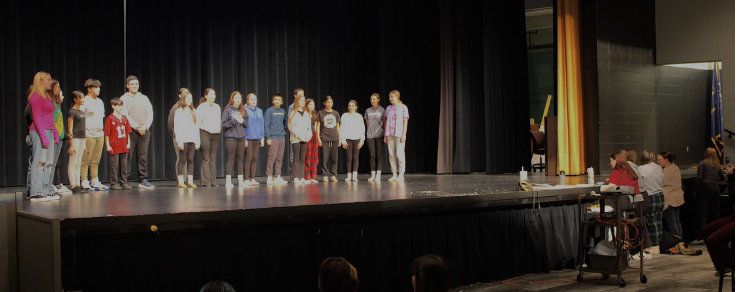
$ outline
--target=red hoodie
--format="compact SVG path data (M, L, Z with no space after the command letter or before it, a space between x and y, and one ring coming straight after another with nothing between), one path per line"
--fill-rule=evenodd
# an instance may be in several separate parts
M620 186L626 186L633 187L635 194L640 194L638 183L638 179L631 179L628 174L627 171L622 168L618 167L611 172L609 179L609 183L614 184Z

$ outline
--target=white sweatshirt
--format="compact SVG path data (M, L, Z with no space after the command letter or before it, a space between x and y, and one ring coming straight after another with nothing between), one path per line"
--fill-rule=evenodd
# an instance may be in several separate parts
M288 127L290 131L290 143L292 144L302 142L309 142L312 137L311 120L310 115L307 111L303 111L303 113L295 112L288 124Z
M200 141L199 128L193 119L192 112L189 107L179 108L175 111L174 120L174 131L176 139L178 146L184 146L184 143L194 143L197 149L200 147Z
M364 120L362 115L358 113L353 113L353 114L346 112L341 117L341 131L340 135L341 143L345 144L347 140L359 140L364 143L365 138L365 134L366 130Z

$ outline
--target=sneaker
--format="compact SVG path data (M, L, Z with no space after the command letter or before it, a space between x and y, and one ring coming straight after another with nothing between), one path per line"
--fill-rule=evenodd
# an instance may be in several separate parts
M311 183L303 178L299 180L301 181L300 182L303 184L308 184Z
M196 186L195 184L190 182L190 183L187 184L187 187L194 189L197 188L197 184Z
M281 184L279 185L287 184L288 182L284 180L281 176L280 176L275 179L274 180L274 184Z
M52 201L50 200L60 200L60 198L61 196L57 194L50 194L52 195L47 195L47 197L51 199L48 200Z
M148 181L146 178L139 183L139 188L144 188L148 189L155 188L155 186L149 182Z
M313 183L317 183L319 182L315 179L311 179L310 182Z
M187 188L187 185L181 182L178 182L178 188Z
M72 193L77 194L82 192L82 188L80 187L73 187L72 189Z
M323 182L328 182L329 181L329 177L328 176L324 176L323 178Z
M233 188L234 186L232 182L226 182L226 188Z
M90 186L93 188L100 189L105 189L105 187L104 185L100 183L99 179L94 179L90 182Z
M132 187L126 183L122 183L121 185L124 191L125 190L132 190Z
M336 176L331 176L331 182L337 182L338 180Z
M648 252L643 252L643 257L644 261L646 260L650 260L652 259L652 255ZM640 261L640 252L635 254L633 254L631 259L635 261Z
M85 180L80 184L82 184L82 188L85 189L91 189L90 182L89 180Z
M393 182L397 181L397 178L394 174L392 177L388 179L388 181Z
M123 190L123 188L120 184L114 183L116 184L111 184L111 185L110 189L113 190Z
M28 199L33 202L44 202L52 200L53 199L49 196L43 194L39 194L37 195L32 196Z
M352 179L353 182L357 182L358 180L357 176L354 176Z
M267 180L266 184L268 185L272 185L274 184L274 180L272 176L269 176L267 179Z
M293 182L295 185L302 184L303 182L296 178L293 180Z
M63 194L72 194L72 191L64 186L63 184L60 184L56 186L55 187L58 193Z
M261 184L254 179L252 179L251 181L250 179L250 184L253 185L257 185Z
M68 194L72 194L72 191L68 189L62 185L61 184L59 185L54 186L54 188L57 193L66 195Z
M704 240L695 240L691 242L690 241L690 245L704 245Z

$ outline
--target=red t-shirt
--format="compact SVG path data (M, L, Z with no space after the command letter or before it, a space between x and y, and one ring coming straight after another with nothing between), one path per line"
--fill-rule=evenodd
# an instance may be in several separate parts
M112 155L124 153L129 153L128 144L129 135L132 131L129 122L124 114L119 120L114 114L110 114L106 119L104 127L104 134L108 137L110 146L113 150L109 153Z
M627 171L621 168L617 168L612 171L609 179L609 183L614 184L620 186L626 186L633 187L635 194L640 194L639 190L638 181L637 179L631 179L628 175Z

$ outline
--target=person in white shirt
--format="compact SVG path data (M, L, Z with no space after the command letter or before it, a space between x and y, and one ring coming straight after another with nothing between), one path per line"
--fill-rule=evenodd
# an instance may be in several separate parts
M346 151L347 176L346 181L358 181L359 152L364 143L366 129L362 114L357 113L358 103L354 100L349 100L348 111L341 116L341 126L340 133L341 145Z
M219 105L215 103L216 93L213 88L206 88L201 102L196 111L197 123L200 130L201 152L201 185L204 187L213 187L217 186L216 180L217 172L217 167L216 158L219 147L221 128L221 109Z
M140 84L137 76L129 75L126 80L126 86L129 91L120 97L124 104L122 109L123 115L126 115L133 131L130 136L131 152L128 156L128 174L132 166L133 152L135 152L140 188L154 188L154 185L148 182L148 151L151 134L149 130L153 122L153 116L154 114L151 102L147 96L139 92Z
M648 208L646 212L647 222L647 227L651 242L651 246L644 247L644 250L654 254L658 254L663 230L662 219L663 221L664 197L662 188L663 174L662 168L657 163L657 156L650 150L644 150L641 156L641 164L638 168L638 174L643 180L644 187L646 194L642 193L649 200Z
M307 143L312 138L311 119L306 107L306 98L303 96L298 96L293 108L290 112L288 119L288 125L290 133L290 141L294 155L292 168L293 176L293 180L295 184L308 183L304 178L305 155L307 150Z
M188 167L187 184L185 185L183 175L178 175L178 187L183 188L194 188L198 187L193 182L194 165L193 163L194 153L200 146L200 135L197 123L196 112L192 104L192 95L188 92L180 99L179 108L175 111L174 120L174 131L180 153L179 173L183 173L183 169L186 161Z
M83 154L81 169L81 173L82 187L86 189L97 188L107 188L99 182L98 169L104 145L104 128L105 106L102 100L98 97L101 91L101 84L99 80L93 79L89 79L85 81L84 87L87 89L87 94L84 99L84 103L80 106L80 110L85 113L86 119L85 127L86 143L87 152ZM88 170L90 175L90 180L88 180Z

